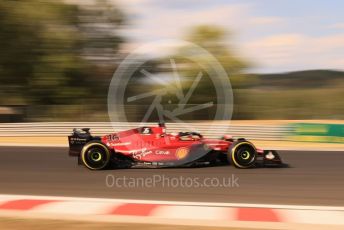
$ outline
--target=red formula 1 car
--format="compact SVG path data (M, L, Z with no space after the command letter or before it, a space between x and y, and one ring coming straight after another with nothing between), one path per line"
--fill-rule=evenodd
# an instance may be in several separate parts
M175 167L187 167L226 164L232 164L239 168L249 168L257 166L283 166L280 156L273 150L264 150L256 148L252 143L243 138L239 139L234 139L229 136L225 136L221 139L205 139L200 133L192 132L166 133L166 128L164 124L159 124L159 126L153 127L141 127L125 131L115 133L101 137L92 136L88 128L80 129L82 130L74 129L72 135L68 137L69 143L69 155L78 157L78 162L93 170L100 170L108 167L125 168L152 168Z

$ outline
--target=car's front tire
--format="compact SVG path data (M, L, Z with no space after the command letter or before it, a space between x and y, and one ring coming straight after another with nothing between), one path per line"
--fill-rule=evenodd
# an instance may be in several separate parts
M240 168L250 168L254 166L256 162L257 158L257 154L255 146L250 142L249 142L245 140L243 141L234 142L230 148L228 152L228 159L235 167Z
M81 152L81 159L84 165L88 168L92 170L98 170L105 169L110 163L111 154L109 149L108 149L106 145L105 145L99 141L91 141L84 146Z

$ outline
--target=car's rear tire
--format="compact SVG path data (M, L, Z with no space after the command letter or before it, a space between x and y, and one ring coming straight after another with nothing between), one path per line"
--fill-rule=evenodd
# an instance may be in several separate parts
M256 162L257 158L257 154L255 146L250 142L249 142L245 140L243 141L234 142L228 152L228 158L229 162L238 168L250 168L254 166Z
M105 169L110 163L111 154L109 149L108 149L106 145L105 145L99 141L91 141L84 146L81 152L81 159L84 165L88 168L92 170L98 170Z

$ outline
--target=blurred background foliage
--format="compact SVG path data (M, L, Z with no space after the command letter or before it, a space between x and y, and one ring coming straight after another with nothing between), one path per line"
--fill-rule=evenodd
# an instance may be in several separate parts
M129 20L121 9L105 0L98 0L92 5L75 5L61 1L13 0L1 0L0 5L0 122L19 121L107 121L107 90L113 73L127 52L121 48L128 42L120 33L121 29L129 27ZM344 85L344 72L328 70L317 70L275 74L249 74L249 67L254 64L240 57L240 52L224 41L231 36L229 30L211 25L202 25L191 29L183 38L204 48L216 57L230 77L234 93L234 119L344 119L343 89ZM183 86L186 91L197 75L198 66L182 58L187 46L175 51L174 58L178 66L187 66L180 69L180 74L186 79ZM214 99L214 91L210 90L211 80L205 76L189 103L196 104ZM155 74L172 72L171 68L160 68L171 63L169 58L147 63L145 68ZM138 119L151 102L147 100L129 106L128 110L132 120ZM188 115L185 119L211 119L208 114L212 111ZM129 94L136 94L143 91L137 81L133 81ZM136 79L143 78L142 74L137 73ZM200 58L199 60L205 63L209 60ZM179 102L168 100L165 104ZM152 90L160 86L150 85Z
M117 8L106 1L97 1L93 6L86 6L67 4L61 1L46 1L28 0L24 1L4 0L0 2L0 42L1 46L0 63L0 104L10 106L16 106L21 109L20 113L24 113L24 119L32 120L39 116L49 118L52 111L56 111L53 105L75 105L77 109L81 105L106 104L107 86L115 67L115 62L118 57L119 47L124 41L117 33L117 29L123 25L125 20L124 14ZM73 113L74 109L68 110L60 106L57 111L65 110L66 114ZM61 120L66 115L61 114ZM43 107L47 109L35 109Z

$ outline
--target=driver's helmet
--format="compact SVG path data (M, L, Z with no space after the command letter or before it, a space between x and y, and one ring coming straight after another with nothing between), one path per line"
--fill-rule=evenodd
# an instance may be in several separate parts
M161 132L165 134L166 132L166 127L164 122L159 122L158 125L161 129Z

